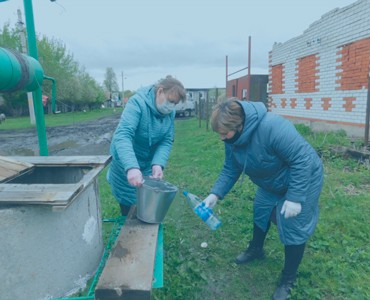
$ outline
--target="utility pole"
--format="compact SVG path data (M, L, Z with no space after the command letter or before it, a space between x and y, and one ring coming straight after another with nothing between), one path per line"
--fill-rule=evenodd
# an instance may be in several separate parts
M123 71L121 71L122 83L122 101L124 101L124 75Z
M251 36L249 36L248 41L248 76L247 89L247 93L246 100L249 101L251 96Z
M21 47L20 52L26 54L28 53L27 48L27 47L24 24L22 20L22 14L20 9L17 10L18 17L17 28L18 28L21 42ZM30 123L35 126L35 115L33 101L33 96L32 92L27 92L28 104L30 119Z
M124 79L127 79L127 77L124 77L124 73L125 72L121 71L122 83L122 106L123 108L125 104L124 87Z

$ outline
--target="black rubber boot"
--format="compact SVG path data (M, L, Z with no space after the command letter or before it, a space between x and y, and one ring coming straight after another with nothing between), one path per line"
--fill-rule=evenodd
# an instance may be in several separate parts
M305 243L299 245L289 245L285 246L285 258L284 269L283 269L280 282L274 293L272 297L273 300L282 300L289 299L291 291L294 286L296 279L298 268L300 264L303 257L305 247Z
M252 261L257 259L261 259L264 258L264 253L263 248L252 246L254 245L250 244L246 251L243 252L236 257L235 262L237 264L244 264Z
M270 222L268 225L266 232L265 232L254 223L253 232L253 238L249 245L247 249L236 257L235 262L237 264L244 264L252 261L256 259L260 259L264 258L264 253L263 249L264 241L270 226Z
M289 299L291 292L291 291L294 286L295 280L296 280L296 276L287 277L283 275L279 284L274 293L272 297L272 300L284 300Z

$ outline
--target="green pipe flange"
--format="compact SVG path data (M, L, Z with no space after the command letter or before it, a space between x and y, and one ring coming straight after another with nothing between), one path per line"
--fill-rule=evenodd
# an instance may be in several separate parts
M22 54L10 49L0 48L0 92L12 92L20 90L25 90L29 92L41 87L44 75L43 69L38 61L32 57Z

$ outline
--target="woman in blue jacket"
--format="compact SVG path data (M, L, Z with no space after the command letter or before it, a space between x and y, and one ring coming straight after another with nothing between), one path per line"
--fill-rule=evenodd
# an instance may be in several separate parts
M264 257L263 246L271 221L277 224L280 239L285 247L285 262L279 286L274 292L273 299L287 299L295 281L298 268L302 259L306 242L313 233L318 220L319 210L318 202L323 183L323 168L322 163L316 152L288 120L267 111L264 103L239 101L234 98L226 102L219 104L212 113L211 122L213 130L219 134L221 139L225 142L225 160L223 168L209 195L204 201L206 206L212 207L230 191L240 176L246 174L258 187L254 200L253 211L254 226L252 239L247 249L236 258L235 262L240 265Z
M170 152L174 138L174 129L175 105L186 98L186 92L181 82L171 76L167 76L166 78L159 80L157 84L140 89L129 99L121 116L120 122L116 129L112 139L110 150L112 157L112 161L107 176L113 194L120 205L122 215L127 215L132 204L136 203L136 188L142 185L143 180L143 176L150 176L161 179L163 178L163 170L166 165Z

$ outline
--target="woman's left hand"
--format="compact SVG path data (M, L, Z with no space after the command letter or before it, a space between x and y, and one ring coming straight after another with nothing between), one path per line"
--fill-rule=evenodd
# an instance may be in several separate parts
M287 200L284 201L284 202L280 213L284 215L285 217L285 219L296 216L300 213L302 208L300 203L294 202ZM284 214L285 212L285 216Z
M152 168L152 174L151 178L153 178L162 179L163 177L163 171L161 166L159 165L153 165Z

